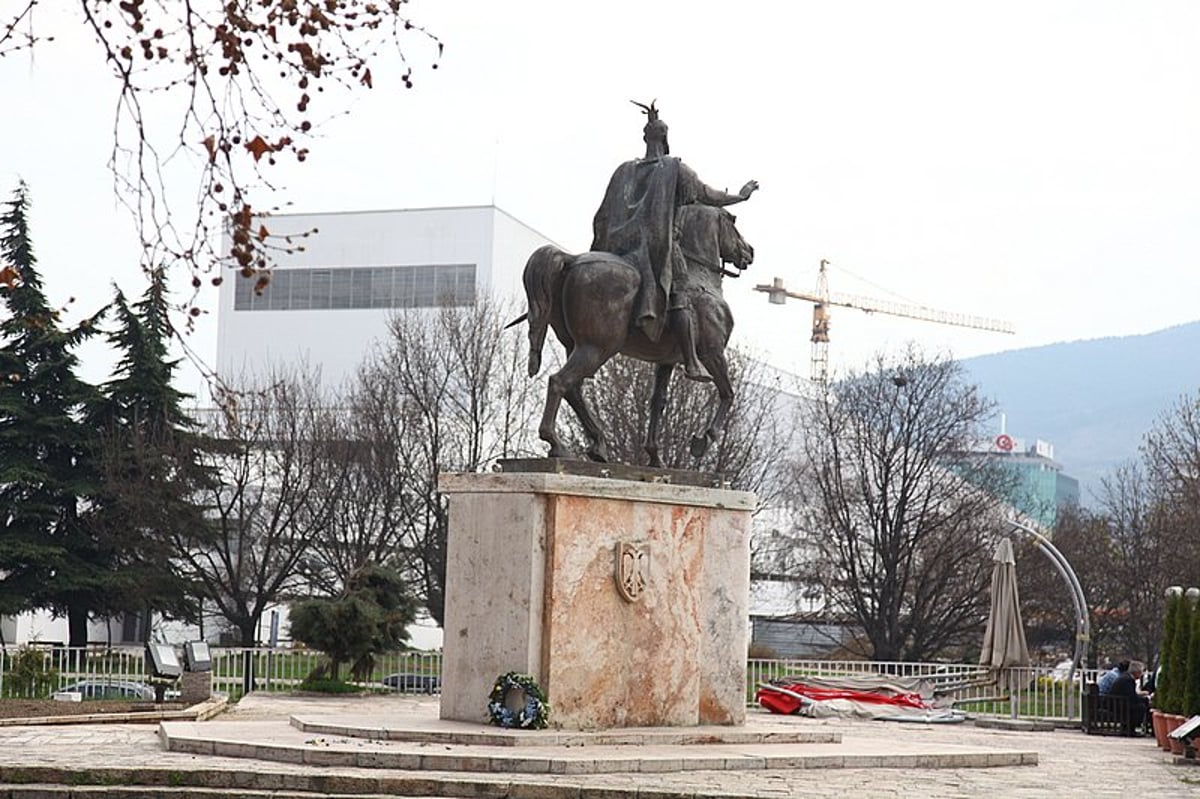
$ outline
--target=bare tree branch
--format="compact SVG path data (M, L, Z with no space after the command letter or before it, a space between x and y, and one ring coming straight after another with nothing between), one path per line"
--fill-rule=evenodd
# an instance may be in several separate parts
M480 471L498 458L531 456L536 434L536 386L524 376L525 347L517 332L502 330L514 313L495 302L483 301L471 308L445 308L434 314L397 314L391 321L389 339L362 367L351 392L346 415L336 439L354 453L342 466L347 484L333 522L316 537L314 556L318 585L327 592L342 584L355 569L370 561L400 570L436 621L441 622L444 600L447 519L445 503L436 486L439 473Z
M254 646L259 621L269 606L287 598L287 592L296 586L305 559L311 555L311 542L330 526L340 495L339 464L326 458L319 432L328 429L324 398L313 376L300 374L274 376L263 389L246 391L224 401L220 424L210 434L218 441L209 457L214 481L199 500L209 510L210 528L203 531L179 530L174 543L186 575L205 587L206 596L239 632L243 646Z
M244 277L265 283L274 253L301 246L295 239L274 236L261 220L278 206L268 169L284 157L303 163L316 143L320 122L344 112L349 95L387 82L388 64L398 62L389 85L412 87L413 70L404 53L407 45L423 39L431 68L436 68L443 45L407 15L407 0L234 0L224 3L213 0L78 0L78 9L114 79L115 97L110 165L118 198L134 216L141 239L144 269L166 266L190 270L194 292L181 306L188 324L202 312L197 296L205 281L219 284L221 265L235 265ZM49 46L54 37L34 24L35 0L29 0L0 16L0 58L31 48ZM171 187L180 179L194 181L194 190L173 197ZM213 243L229 230L230 251L216 252Z
M960 368L950 360L928 360L912 348L893 362L880 357L869 372L852 375L815 401L804 444L805 458L797 467L795 506L799 520L790 553L776 540L775 550L786 558L779 571L790 570L821 589L831 612L851 618L863 629L866 647L861 653L879 660L922 660L971 645L981 632L987 608L986 588L993 543L1002 517L1002 499L1012 489L1012 479L970 452L992 407L962 380Z

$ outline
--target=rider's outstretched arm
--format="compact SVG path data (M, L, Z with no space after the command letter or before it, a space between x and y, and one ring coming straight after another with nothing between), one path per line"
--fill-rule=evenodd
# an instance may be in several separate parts
M726 192L714 189L699 181L699 191L698 202L706 205L722 207L744 201L749 198L752 193L759 188L757 181L751 180L746 183L737 194L730 194Z

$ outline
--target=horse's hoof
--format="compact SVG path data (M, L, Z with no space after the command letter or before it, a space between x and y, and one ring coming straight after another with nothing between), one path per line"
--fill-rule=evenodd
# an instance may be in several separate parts
M587 454L588 458L594 462L607 463L609 462L609 458L606 447L603 446L599 447L593 447L588 449Z
M663 463L657 451L648 452L648 465L652 467L659 468L663 468Z
M707 437L703 436L695 436L691 439L690 448L690 452L693 457L698 458L702 457L707 451L709 441Z

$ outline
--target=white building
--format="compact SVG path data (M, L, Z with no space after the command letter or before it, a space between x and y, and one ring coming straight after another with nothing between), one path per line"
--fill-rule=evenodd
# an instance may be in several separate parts
M320 368L325 385L336 385L352 374L374 341L386 332L388 317L398 310L473 303L475 297L524 298L521 277L528 255L550 240L493 205L405 210L279 215L264 220L274 242L289 237L294 251L279 254L267 288L256 295L255 281L228 273L219 290L217 374L234 384L241 375L257 372L272 364L305 361Z

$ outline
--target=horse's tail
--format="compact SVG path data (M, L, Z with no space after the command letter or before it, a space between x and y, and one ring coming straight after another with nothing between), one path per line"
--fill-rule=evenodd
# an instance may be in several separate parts
M536 250L530 257L526 265L523 276L528 305L527 317L529 324L529 338L528 373L532 378L540 370L542 349L564 268L575 257L552 245L544 245Z

